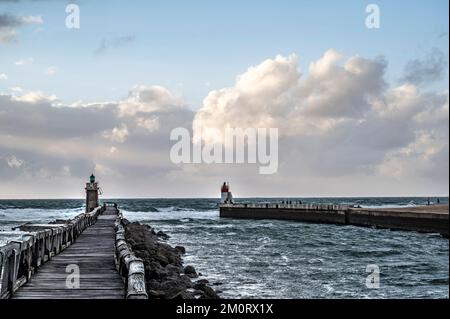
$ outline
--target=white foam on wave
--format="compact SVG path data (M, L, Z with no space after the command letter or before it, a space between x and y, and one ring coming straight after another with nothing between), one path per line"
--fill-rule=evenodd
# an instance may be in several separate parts
M0 210L0 246L6 244L7 241L18 239L24 234L18 231L13 231L12 228L27 222L43 223L53 221L57 219L70 219L85 211L83 207L68 209L51 209L29 208L9 208ZM150 211L133 211L121 210L125 218L132 221L173 220L178 220L186 223L196 219L208 219L213 220L219 218L217 210L205 211L185 210L181 210L175 207L168 207L156 212Z
M70 219L83 212L84 212L84 207L77 207L79 208L65 209L50 209L28 208L9 208L0 210L0 246L5 245L8 241L20 239L24 233L17 230L12 230L12 228L27 222L42 223L50 222L59 219Z
M0 228L0 247L7 244L10 241L17 240L21 240L23 236L24 235L28 233L23 231L18 230L4 229Z
M182 211L184 212L191 211L196 211L195 209L191 208L184 208L172 206L168 206L170 207L156 207L157 211L162 212Z
M166 210L154 212L152 211L135 211L121 210L124 217L132 221L139 221L162 220L178 220L183 222L187 222L191 219L207 219L216 220L219 218L219 214L217 210L202 211L188 210L174 210L172 207L172 210Z
M79 208L63 209L52 209L30 208L11 208L0 210L0 224L7 221L12 222L16 221L19 222L27 222L31 221L40 222L51 221L57 219L68 219L72 218L81 213L85 211L83 207L77 207Z
M379 208L383 209L396 208L407 208L414 207L418 206L414 203L411 203L407 204L389 204L371 205L359 205L363 208Z

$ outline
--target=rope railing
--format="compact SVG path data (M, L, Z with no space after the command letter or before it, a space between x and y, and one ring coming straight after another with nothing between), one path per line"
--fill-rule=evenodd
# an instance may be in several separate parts
M148 297L146 290L145 273L145 268L142 259L136 257L126 241L125 234L125 229L123 225L123 217L121 212L119 210L115 225L115 259L117 270L122 277L125 283L126 295L126 299L147 299Z
M83 213L66 222L58 221L54 224L24 224L18 228L31 233L24 234L20 240L9 241L5 246L0 247L0 299L7 299L13 296L18 289L30 280L31 276L39 270L39 267L48 261L75 242L79 235L88 227L92 225L96 222L99 215L104 211L104 207L99 206L89 213Z

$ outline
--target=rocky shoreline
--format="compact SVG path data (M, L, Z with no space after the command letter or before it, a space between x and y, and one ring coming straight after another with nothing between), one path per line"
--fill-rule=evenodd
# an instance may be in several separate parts
M145 268L146 287L149 299L218 299L220 298L214 289L210 287L208 280L198 278L202 274L198 274L192 265L183 266L182 254L185 254L185 248L181 246L173 247L164 242L170 237L162 231L156 232L151 226L134 222L123 219L123 225L125 229L125 237L127 242L137 257L141 258L144 262Z

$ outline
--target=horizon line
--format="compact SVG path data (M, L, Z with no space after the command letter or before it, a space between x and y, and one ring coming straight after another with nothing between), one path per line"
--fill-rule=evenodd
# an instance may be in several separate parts
M449 194L445 195L417 195L395 196L391 195L387 196L375 196L371 195L367 196L363 196L359 195L355 196L255 196L233 197L236 199L283 199L287 198L298 199L317 199L338 198L342 199L351 198L431 198L445 198L449 199ZM220 200L220 196L215 197L107 197L99 198L100 201L105 200L134 200L157 199L216 199ZM85 197L65 197L43 198L1 198L0 196L0 201L11 200L85 200Z

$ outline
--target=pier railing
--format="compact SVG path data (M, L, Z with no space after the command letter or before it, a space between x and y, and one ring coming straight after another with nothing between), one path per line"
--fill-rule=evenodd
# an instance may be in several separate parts
M104 211L105 207L98 207L91 212L80 214L68 221L57 221L53 224L25 224L19 227L19 230L31 232L22 236L21 240L14 240L9 242L4 246L0 247L0 299L5 299L9 298L22 286L29 281L32 275L38 271L39 267L48 261L75 242L79 235L88 227L92 225L96 222L99 215Z
M246 208L257 208L265 209L269 208L276 209L288 209L305 210L312 211L310 210L327 211L343 211L348 210L352 207L350 205L332 204L302 204L294 203L290 204L282 203L245 203L241 204L220 204L221 207Z
M115 259L117 270L124 280L125 284L126 294L126 299L147 299L145 275L145 268L142 259L136 257L126 241L125 234L125 229L123 225L123 217L121 212L119 211L115 224Z

